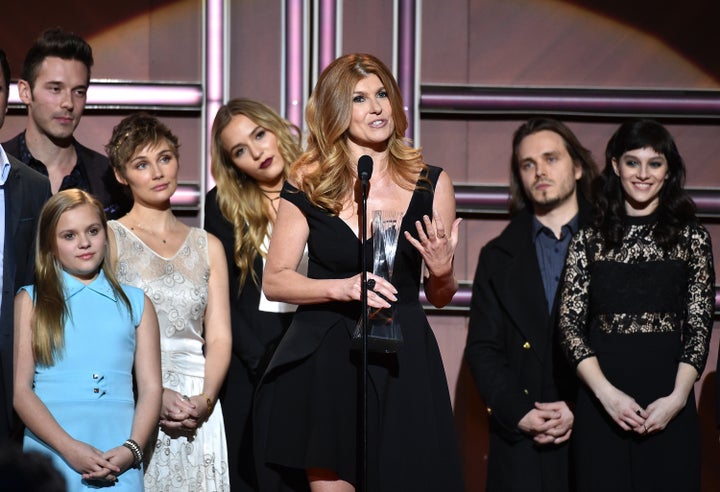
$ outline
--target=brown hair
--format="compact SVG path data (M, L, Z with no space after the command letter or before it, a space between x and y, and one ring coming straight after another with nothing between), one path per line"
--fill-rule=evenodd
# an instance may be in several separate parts
M404 135L408 125L399 88L389 69L377 58L368 54L349 54L336 59L322 72L306 107L306 121L309 131L307 150L292 167L292 175L300 177L298 184L314 205L336 214L342 210L344 201L352 190L356 175L346 140L351 119L353 94L358 81L373 74L379 78L385 89L391 106L394 123L394 131L388 142L390 157L387 169L394 181L404 187L413 189L420 173L427 168L420 150L412 147Z
M518 155L519 148L524 138L541 131L550 131L559 135L563 140L566 148L575 166L580 166L582 170L582 175L578 182L578 189L585 200L592 204L591 196L593 183L598 174L597 166L590 151L583 146L573 132L564 124L557 120L549 118L532 118L518 128L514 134L512 146L510 193L510 210L511 215L526 207L532 211L532 203L526 194L520 176L520 165Z
M154 116L144 112L138 112L125 117L114 129L110 140L105 147L106 152L113 168L120 176L125 177L125 164L130 160L137 150L149 145L158 143L162 141L166 141L175 157L179 156L179 144L178 139L167 126Z

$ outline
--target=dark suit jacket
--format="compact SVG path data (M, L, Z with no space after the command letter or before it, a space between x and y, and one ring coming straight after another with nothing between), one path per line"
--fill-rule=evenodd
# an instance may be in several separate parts
M132 200L129 194L125 192L122 185L117 182L107 157L85 146L74 140L73 143L75 147L79 164L88 180L89 192L97 198L103 205L108 219L116 219L125 215L130 209L132 205ZM22 159L20 145L21 134L2 144L5 151L18 159Z
M3 271L2 305L0 317L0 389L0 441L7 437L13 425L12 385L13 371L13 328L14 296L19 288L32 282L34 273L34 242L38 218L43 205L51 195L49 180L8 154L11 167L10 173L4 187L5 197L5 235Z
M490 431L490 446L488 468L488 491L567 491L567 445L538 447L531 439L517 428L518 421L534 407L534 402L567 400L576 376L566 364L555 342L555 319L558 305L549 315L536 251L531 236L532 214L525 209L519 213L499 236L488 243L481 251L473 285L468 337L465 355L478 389L488 408ZM583 203L579 219L581 227L587 220L587 208Z

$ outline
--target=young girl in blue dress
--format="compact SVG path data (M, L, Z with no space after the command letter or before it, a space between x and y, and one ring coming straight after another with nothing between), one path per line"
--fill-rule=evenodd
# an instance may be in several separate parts
M22 448L50 454L54 464L64 475L68 492L108 487L118 490L143 491L142 463L143 451L157 422L161 399L159 331L153 306L141 289L119 285L106 259L106 220L101 203L84 191L73 189L57 193L45 204L39 220L36 247L36 279L34 284L22 288L15 299L14 378L14 407L26 426ZM137 395L133 394L133 367L135 371Z

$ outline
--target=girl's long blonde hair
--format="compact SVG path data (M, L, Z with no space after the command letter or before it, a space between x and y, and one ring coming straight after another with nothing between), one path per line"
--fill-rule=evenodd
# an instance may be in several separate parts
M32 324L32 348L36 363L43 366L53 366L57 357L62 357L64 346L64 327L69 315L65 298L61 274L62 266L56 257L57 225L63 213L82 205L91 205L97 212L107 238L107 223L102 204L87 192L77 189L69 189L57 193L51 197L42 209L38 223L35 260L36 276L34 284L34 314ZM124 303L130 312L132 311L131 304L117 280L109 264L109 260L106 256L101 263L101 267L114 292Z
M242 290L249 274L255 284L260 288L260 281L253 269L253 263L258 254L265 255L261 248L273 220L263 202L263 194L257 182L235 166L229 153L222 145L221 137L222 133L236 115L243 115L276 137L279 151L284 162L283 178L287 178L291 163L296 160L301 153L300 132L299 128L281 117L270 107L258 101L244 98L237 98L231 100L219 109L213 122L211 136L211 171L217 187L217 202L223 216L234 226L234 261L240 272L238 289Z
M299 186L313 204L334 214L338 214L354 188L356 172L347 144L347 132L351 121L353 95L357 82L373 73L378 77L386 90L391 107L395 129L388 142L389 156L388 171L395 182L408 189L413 190L421 172L427 168L420 149L413 148L404 136L408 125L399 88L389 69L377 58L368 54L349 54L336 59L321 74L306 107L306 121L309 131L306 151L293 166L291 172L293 178L297 178Z

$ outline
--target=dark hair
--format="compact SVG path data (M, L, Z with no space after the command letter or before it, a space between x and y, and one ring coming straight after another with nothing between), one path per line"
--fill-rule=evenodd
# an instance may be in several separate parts
M55 468L50 457L37 451L24 452L17 444L7 442L0 449L0 490L32 492L63 492L67 491L65 477Z
M9 88L11 80L10 81L11 73L9 63L7 59L6 54L1 48L0 51L0 66L6 87L5 96L6 103L9 97Z
M636 149L649 148L664 156L668 164L667 177L659 193L658 215L657 224L653 232L653 238L661 247L668 249L677 243L679 230L687 224L695 221L695 204L683 188L685 180L685 165L672 137L665 127L656 121L647 119L634 119L622 124L609 140L606 150L605 167L597 184L597 201L594 213L593 225L599 230L604 239L606 247L613 248L620 245L627 223L624 192L619 176L614 172L613 159L617 162L625 152Z
M550 131L559 135L563 140L567 151L575 165L581 167L582 175L578 181L578 190L586 201L591 202L592 184L598 175L597 166L590 151L583 146L575 135L566 125L559 121L551 118L538 117L530 119L519 127L514 134L512 144L510 193L510 213L513 214L524 208L532 209L532 203L525 191L520 177L518 151L523 140L530 135L543 131Z
M29 86L33 90L39 67L47 57L57 57L66 60L76 60L82 62L87 69L89 84L91 69L94 61L91 46L83 39L77 35L59 28L52 28L43 32L28 51L24 60L22 72L22 79L28 82Z

